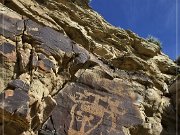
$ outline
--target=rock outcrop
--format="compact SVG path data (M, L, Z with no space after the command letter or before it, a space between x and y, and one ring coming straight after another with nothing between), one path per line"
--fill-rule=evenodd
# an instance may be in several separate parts
M175 135L177 129L176 125L177 121L176 108L173 100L174 94L172 91L169 92L168 86L176 75L178 66L164 54L161 52L160 47L143 39L131 31L117 28L109 24L99 15L88 6L88 0L0 0L0 84L0 134L11 135Z

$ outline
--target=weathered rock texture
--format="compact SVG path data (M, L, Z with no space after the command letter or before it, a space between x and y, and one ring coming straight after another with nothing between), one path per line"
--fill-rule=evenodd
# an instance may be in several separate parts
M158 46L145 40L129 30L125 30L114 27L109 24L99 15L89 7L88 0L1 0L0 9L0 89L0 134L11 135L174 135L176 131L176 111L174 103L171 98L174 94L169 93L168 87L171 79L175 77L178 66L164 54L160 50Z

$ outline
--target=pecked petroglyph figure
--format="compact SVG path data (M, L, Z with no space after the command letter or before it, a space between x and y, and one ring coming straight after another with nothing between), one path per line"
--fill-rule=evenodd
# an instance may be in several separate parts
M44 130L51 130L52 132L52 127L54 128L56 132L65 135L65 134L72 135L107 135L105 134L112 135L123 135L123 126L128 126L140 124L141 120L139 114L136 110L132 103L132 99L126 95L124 97L111 94L104 96L106 95L83 85L76 83L71 83L70 85L66 86L56 98L58 105L52 114L52 120L48 120L44 125ZM53 121L54 126L52 126L52 121Z
M76 95L70 95L70 99L74 101L75 103L72 108L71 111L71 115L72 117L70 125L69 130L68 129L69 134L81 134L81 133L89 135L87 134L89 134L104 122L104 115L105 115L109 116L107 117L111 125L111 127L110 131L114 131L116 128L116 123L115 125L116 117L119 115L124 115L126 112L124 110L120 111L118 110L119 108L117 107L121 105L120 101L116 100L113 101L112 97L102 97L86 90L85 89L84 93L77 92ZM76 122L80 122L81 123L81 127L78 129L79 131L73 129L73 124L78 123ZM92 102L87 100L90 97L94 99ZM80 109L81 110L79 110L75 112L76 108L78 108L78 104ZM96 123L97 124L93 125L93 120L95 121L96 119ZM87 127L92 127L87 129L86 130Z

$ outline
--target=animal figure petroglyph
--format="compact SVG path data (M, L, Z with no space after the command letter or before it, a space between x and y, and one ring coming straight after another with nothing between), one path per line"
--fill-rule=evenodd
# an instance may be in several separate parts
M84 90L84 93L76 92L76 94L72 95L69 96L71 100L75 103L72 108L71 110L71 114L72 118L70 124L69 130L68 133L74 135L88 135L100 125L101 125L104 119L105 112L107 115L108 113L108 119L111 120L111 126L112 124L110 131L116 130L116 123L115 125L118 116L121 116L125 114L126 112L125 110L121 110L121 111L118 109L121 104L121 102L112 98L113 97L105 97L89 92L86 90ZM73 126L74 124L80 122L81 127L80 127L78 132ZM93 120L97 122L96 123L94 126L92 123ZM92 102L90 101L91 99L92 101Z

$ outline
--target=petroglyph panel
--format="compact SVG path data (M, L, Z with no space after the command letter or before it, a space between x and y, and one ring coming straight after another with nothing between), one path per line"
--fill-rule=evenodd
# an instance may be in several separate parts
M124 96L118 96L113 94L109 94L92 89L85 85L78 83L71 83L65 87L59 95L57 95L56 100L58 105L54 110L50 119L44 124L43 129L45 131L52 131L56 132L60 134L79 135L118 135L124 135L122 128L123 126L127 126L136 125L141 123L141 118L140 120L139 114L135 107L132 103L132 98L127 96L127 94Z

